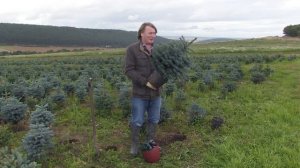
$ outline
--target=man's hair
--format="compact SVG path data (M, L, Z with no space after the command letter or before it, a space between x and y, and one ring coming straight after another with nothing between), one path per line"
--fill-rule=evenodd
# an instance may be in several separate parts
M153 26L155 25L149 22L144 22L146 23L143 23L140 27L138 31L138 38L140 41L141 37L141 33L143 33L146 27L146 26L153 27L151 28L155 29L155 33L157 33L157 30L155 26Z

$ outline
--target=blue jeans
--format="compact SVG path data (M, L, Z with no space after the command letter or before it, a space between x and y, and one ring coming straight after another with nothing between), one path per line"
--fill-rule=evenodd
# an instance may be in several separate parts
M133 97L132 100L132 111L131 124L134 124L132 125L140 127L143 125L144 121L144 115L146 111L148 116L147 121L150 123L158 124L160 117L161 98L162 97L160 97L153 99L144 99Z

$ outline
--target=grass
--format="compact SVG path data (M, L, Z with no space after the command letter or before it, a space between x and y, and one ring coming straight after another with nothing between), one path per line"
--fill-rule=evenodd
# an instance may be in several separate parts
M215 142L205 151L202 166L205 167L295 167L299 167L300 163L297 161L300 156L299 150L300 146L299 137L300 139L299 122L300 114L299 97L295 98L300 89L300 65L299 61L292 63L277 63L272 65L276 71L272 76L270 80L261 85L244 84L233 94L225 101L219 104L220 108L224 108L223 113L226 119L226 122L221 142Z
M286 39L282 38L284 39L258 39L238 40L226 42L218 42L203 44L194 44L192 48L195 54L201 55L204 54L259 54L295 54L299 55L300 48L299 43L299 39Z
M214 91L203 93L198 93L198 97L194 97L193 100L209 111L208 115L204 121L195 125L187 125L187 116L185 110L181 110L174 109L173 101L174 97L169 98L168 105L173 110L173 118L160 126L158 136L161 137L170 132L179 132L185 134L188 138L184 141L179 141L163 147L161 160L158 163L152 164L145 163L141 157L133 158L129 155L129 134L128 121L121 118L120 111L115 111L111 117L98 117L97 121L98 125L97 130L98 146L101 150L100 155L96 160L93 154L91 139L91 126L89 122L89 109L85 107L72 107L68 108L61 114L58 122L58 126L65 125L69 138L80 137L86 136L85 141L77 144L57 144L53 154L45 163L46 167L54 167L58 165L62 167L142 167L225 167L229 168L236 167L276 167L280 168L285 167L291 168L300 166L298 159L300 156L300 133L299 129L300 125L300 109L299 105L300 77L300 60L292 62L280 62L272 63L271 66L275 71L268 80L261 84L256 85L252 84L250 80L243 81L236 92L230 93L228 97L224 100L218 99L219 93ZM225 125L219 130L213 132L210 128L210 119L214 116L222 116L225 120ZM183 109L185 109L190 102L189 95L183 105ZM105 150L109 146L116 146L119 150ZM71 114L79 112L80 115ZM76 124L68 121L76 121Z
M196 84L190 82L185 89L187 99L176 104L174 95L167 100L167 106L172 112L172 118L159 126L158 137L162 138L169 133L180 133L186 135L187 139L183 141L179 141L163 146L161 159L158 163L148 164L140 157L132 158L129 153L130 143L130 133L128 125L128 119L122 117L121 109L114 108L111 116L103 117L97 116L97 146L101 153L97 158L94 154L92 139L92 128L89 109L87 102L79 103L75 97L69 97L65 108L61 109L55 113L55 123L53 127L55 134L55 147L50 153L48 157L41 161L42 167L106 167L127 168L162 167L166 168L181 167L199 168L216 167L234 168L238 167L295 168L300 167L300 140L300 59L293 61L276 62L269 64L274 71L268 79L261 84L255 85L249 80L249 74L245 74L244 80L240 82L236 91L230 94L224 99L219 99L220 92L216 90L200 92L195 91ZM299 43L289 42L286 47L283 41L273 41L266 43L255 40L250 41L218 43L202 45L195 44L196 55L202 53L209 54L213 53L220 48L228 54L231 49L235 49L233 54L243 54L249 52L283 52L298 55ZM108 56L124 54L125 49L118 49L114 51L106 51L99 55L99 51L58 53L50 54L40 54L29 56L21 56L5 57L4 61L8 58L24 60L45 57L54 59L61 58L65 59L70 56ZM208 111L204 120L193 125L188 125L186 110L193 101ZM213 131L210 127L210 120L215 116L221 116L226 121L221 129ZM17 147L21 142L22 137L27 133L21 130L13 135L10 146ZM252 65L243 65L243 71L247 72ZM116 99L117 93L112 91L112 96ZM118 150L108 150L115 146ZM270 46L277 49L273 50Z

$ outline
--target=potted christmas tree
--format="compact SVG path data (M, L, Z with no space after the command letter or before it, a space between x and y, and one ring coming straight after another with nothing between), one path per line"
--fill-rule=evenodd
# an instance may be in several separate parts
M142 152L143 156L143 158L144 158L146 162L150 163L154 163L159 161L160 159L160 148L154 141L150 141L150 142L142 144L141 147Z

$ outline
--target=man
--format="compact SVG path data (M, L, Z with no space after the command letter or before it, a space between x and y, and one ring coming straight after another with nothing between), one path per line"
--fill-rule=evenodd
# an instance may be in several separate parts
M138 31L138 42L131 44L127 49L125 61L125 73L128 78L132 81L133 88L132 93L132 115L130 124L131 130L131 139L132 143L131 146L130 153L135 156L138 154L139 139L139 135L140 129L144 122L144 113L147 112L147 138L146 142L154 141L154 137L156 133L156 126L159 121L160 117L160 111L161 103L160 90L159 86L155 87L150 81L154 79L160 79L161 77L155 69L154 65L151 61L151 57L154 41L156 37L157 30L155 26L151 23L148 22L141 25Z

